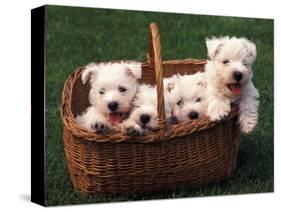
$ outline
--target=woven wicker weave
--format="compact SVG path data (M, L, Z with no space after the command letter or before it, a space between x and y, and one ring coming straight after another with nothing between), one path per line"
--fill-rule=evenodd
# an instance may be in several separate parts
M84 86L81 81L82 67L73 72L65 82L62 98L61 113L64 129L64 145L68 167L75 190L85 193L103 192L108 193L132 193L147 192L173 188L180 185L188 185L192 186L221 180L232 175L236 164L237 151L239 143L239 128L237 124L237 108L233 107L229 116L220 122L212 123L206 118L177 124L167 129L165 123L165 114L163 90L163 77L169 77L176 73L185 74L190 74L200 71L204 71L205 60L197 60L193 59L162 61L159 31L156 23L151 23L149 27L149 49L147 63L142 64L142 82L153 84L157 85L158 110L160 131L133 138L118 132L111 132L105 135L93 133L79 126L75 119L76 115L82 113L89 104L88 99L89 85Z

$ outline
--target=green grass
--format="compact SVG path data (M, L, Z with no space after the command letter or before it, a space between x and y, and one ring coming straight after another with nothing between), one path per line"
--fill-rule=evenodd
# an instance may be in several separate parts
M46 14L47 19L46 28L46 55L47 59L46 68L47 83L46 96L47 109L46 114L46 125L47 129L46 142L46 205L89 203L150 199L236 194L268 192L273 192L273 21L271 20L224 17L142 12L108 10L85 8L63 7L48 6ZM73 190L66 165L63 147L62 123L59 115L60 111L60 101L63 84L68 75L77 67L93 61L104 61L126 59L145 61L147 49L147 27L151 21L157 22L160 28L163 59L206 58L205 37L227 35L244 36L256 43L258 52L257 60L254 66L255 72L254 81L261 94L260 121L257 130L249 136L242 136L239 152L236 172L232 178L219 184L213 184L192 189L183 187L174 191L168 191L140 196L121 196L117 197L95 196L90 197L81 195Z

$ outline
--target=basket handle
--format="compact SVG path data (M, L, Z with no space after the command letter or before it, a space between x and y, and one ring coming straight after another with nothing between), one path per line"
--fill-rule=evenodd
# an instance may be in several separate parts
M163 82L163 71L162 62L161 49L160 38L159 29L157 24L152 22L149 27L149 48L147 57L147 61L150 66L155 70L156 85L157 91L157 109L159 122L160 134L160 139L164 137L165 133L165 127L166 123L165 112L164 95Z

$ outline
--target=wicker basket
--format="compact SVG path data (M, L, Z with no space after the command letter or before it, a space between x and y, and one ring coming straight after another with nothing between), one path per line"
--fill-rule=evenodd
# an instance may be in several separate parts
M81 81L81 75L83 67L79 68L69 76L65 83L62 98L61 113L64 129L64 147L69 171L75 190L85 193L101 192L106 193L136 193L149 192L164 189L170 189L182 185L194 186L219 181L232 175L236 165L237 152L239 143L239 128L237 124L237 108L233 106L230 115L222 121L215 123L210 122L207 118L177 124L167 129L165 122L165 113L163 91L163 77L169 77L176 73L189 74L204 70L205 60L197 60L193 59L162 61L159 31L156 23L151 23L149 27L149 45L148 62L142 64L142 82L153 84L157 85L158 110L160 130L152 133L134 138L117 132L102 135L90 132L79 126L75 119L76 115L81 113L89 106L88 97L90 85L84 86Z

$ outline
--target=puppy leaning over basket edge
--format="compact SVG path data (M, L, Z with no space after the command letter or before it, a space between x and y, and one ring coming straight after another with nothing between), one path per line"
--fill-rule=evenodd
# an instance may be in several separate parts
M210 117L211 121L218 121L228 115L231 109L230 104L235 103L239 104L239 120L241 131L245 133L249 133L253 131L258 121L259 92L255 87L252 81L253 74L252 65L256 58L256 48L255 44L245 38L227 37L217 38L213 37L212 39L207 39L206 42L209 59L205 67L207 82L208 109L206 114Z

